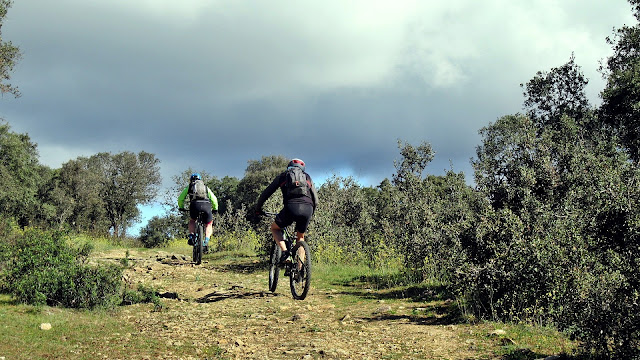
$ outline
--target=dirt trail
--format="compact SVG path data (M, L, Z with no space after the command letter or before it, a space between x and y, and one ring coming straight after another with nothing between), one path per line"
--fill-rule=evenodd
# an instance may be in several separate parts
M331 359L476 359L482 357L478 349L484 347L471 334L479 329L461 324L445 324L426 304L409 300L387 300L378 298L365 290L355 294L340 287L320 288L313 284L307 299L300 301L293 300L289 291L288 278L281 277L276 294L267 291L267 271L254 259L246 259L239 263L221 264L205 260L200 266L194 266L186 256L159 252L134 252L129 255L130 268L125 271L125 278L131 285L141 282L161 289L163 309L155 312L151 304L140 304L127 307L118 314L139 333L126 336L144 336L176 349L185 348L196 349L193 355L165 353L162 358L197 359L201 358L312 359L324 358ZM124 251L111 251L100 256L115 261L125 257Z

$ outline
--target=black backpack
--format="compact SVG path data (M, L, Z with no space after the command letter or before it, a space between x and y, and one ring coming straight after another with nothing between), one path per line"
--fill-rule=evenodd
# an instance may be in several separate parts
M286 179L284 185L286 190L287 198L292 198L303 196L309 196L309 185L307 181L306 175L302 169L295 166L287 170L286 175Z
M208 198L207 188L202 179L197 179L193 181L190 184L188 192L191 201L196 200L203 200Z

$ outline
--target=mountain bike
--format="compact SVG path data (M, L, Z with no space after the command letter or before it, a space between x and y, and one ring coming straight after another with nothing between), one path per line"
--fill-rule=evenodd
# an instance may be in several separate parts
M199 212L195 225L194 241L192 255L193 262L197 265L201 264L203 252L203 241L205 237L205 223L204 216L206 216L206 212ZM186 212L190 211L187 209L178 209L181 211Z
M300 241L293 245L295 237L290 226L282 230L285 242L289 251L290 256L285 263L284 268L285 272L284 275L289 276L290 288L293 298L297 300L303 300L307 295L310 287L311 277L311 251L308 245L305 241ZM272 241L270 254L269 273L269 291L275 292L277 287L281 267L280 262L282 251L278 245ZM271 217L275 217L276 213L265 212L264 215Z

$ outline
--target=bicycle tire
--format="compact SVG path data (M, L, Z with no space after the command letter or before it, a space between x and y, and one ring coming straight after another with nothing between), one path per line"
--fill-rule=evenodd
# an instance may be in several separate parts
M293 258L293 262L291 266L290 283L290 287L293 298L297 300L304 300L308 293L311 281L311 252L307 243L303 241L299 241L292 249ZM301 260L300 250L304 251L304 260ZM301 263L301 267L299 270L297 264Z
M270 257L269 276L269 291L275 292L277 287L279 276L280 271L279 266L279 262L282 251L279 246L273 243Z
M193 247L193 261L196 265L200 265L202 260L203 249L204 227L202 223L198 222L197 225L196 241Z

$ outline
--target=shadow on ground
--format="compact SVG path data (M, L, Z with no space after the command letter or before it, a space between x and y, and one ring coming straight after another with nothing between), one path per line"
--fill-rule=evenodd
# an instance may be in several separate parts
M409 315L381 314L368 317L361 317L359 318L367 322L384 321L407 321L414 324L419 325L453 325L460 324L460 318L449 314L445 314L442 316L430 315L432 316Z
M532 351L528 349L516 349L514 351L499 358L501 360L535 360L539 359L544 360L578 360L581 358L562 354L560 355L548 355L542 354ZM476 360L470 358L469 360Z
M232 286L229 290L215 291L195 300L196 302L201 303L209 303L232 299L265 298L274 297L278 295L267 291L246 291L244 287L238 286Z
M340 283L343 289L340 294L360 297L365 299L378 300L407 300L417 304L412 314L404 315L389 314L384 311L361 319L367 321L391 321L396 320L409 321L414 324L433 325L449 325L466 323L456 302L452 300L453 296L447 291L447 287L427 284L417 284L409 286L396 285L397 283L383 279L364 277L357 277Z
M357 284L349 285L341 284L346 288L342 293L375 300L408 299L415 302L440 301L445 301L451 298L450 294L446 290L444 286L422 285L423 284L406 287L400 287L393 289L377 289L365 288L361 285Z
M205 266L208 268L221 272L230 272L248 274L252 274L266 269L265 264L260 262L256 263L249 262L245 262L241 263L218 264Z
M267 267L267 263L258 259L253 256L232 256L216 253L206 256L202 259L210 263L205 267L222 272L232 272L246 274L250 274L265 270Z

